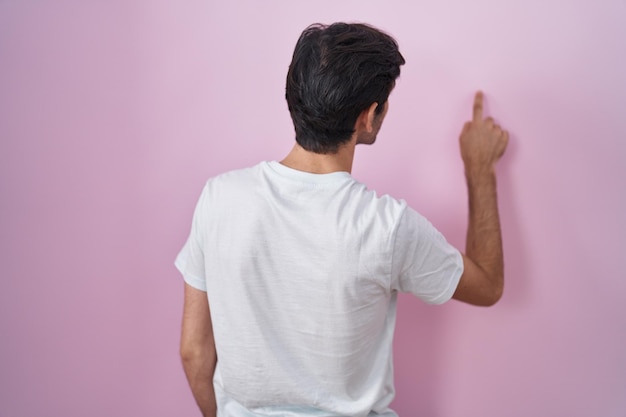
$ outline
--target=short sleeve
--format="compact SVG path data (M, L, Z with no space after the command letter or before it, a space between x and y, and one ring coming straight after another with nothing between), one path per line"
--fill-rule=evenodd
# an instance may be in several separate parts
M414 210L407 207L398 225L394 243L391 271L392 275L391 280L392 289L413 294L428 304L440 304L449 300L455 291L463 271L463 260L459 251L447 242L443 236L429 221Z
M175 265L182 275L185 282L196 289L203 291L207 290L205 275L205 268L204 251L202 243L202 223L201 214L203 211L203 203L206 190L205 188L195 208L190 235L175 260Z

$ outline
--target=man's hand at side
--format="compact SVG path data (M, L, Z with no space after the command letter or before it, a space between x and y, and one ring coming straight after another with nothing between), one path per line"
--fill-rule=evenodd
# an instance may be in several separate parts
M503 154L508 144L508 134L490 118L483 119L483 94L478 92L475 97L472 121L465 124L460 136L460 145L468 188L469 206L469 220L466 241L466 252L464 256L464 271L453 298L472 304L488 306L496 303L501 297L503 291L504 269L501 231L497 201L495 165Z
M184 369L194 397L204 417L215 417L217 408L213 382L213 377L217 360L210 311L206 292L198 290L185 283L184 307L180 351Z

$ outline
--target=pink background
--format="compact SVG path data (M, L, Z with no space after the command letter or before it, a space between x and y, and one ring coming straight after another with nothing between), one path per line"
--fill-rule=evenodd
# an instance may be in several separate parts
M0 0L0 417L49 416L198 416L178 359L182 282L172 263L188 232L192 210L203 183L209 176L266 159L280 159L292 146L293 133L284 98L284 80L295 42L302 29L312 22L365 21L390 31L398 40L407 63L390 101L390 111L376 146L358 149L353 175L379 191L403 198L433 221L453 243L463 248L466 220L466 196L457 139L462 124L470 115L473 92L480 87L486 92L488 112L512 132L512 143L499 168L499 188L505 244L507 282L505 296L495 308L483 309L455 303L430 308L407 296L401 297L395 349L397 390L396 409L404 417L492 416L617 417L626 415L626 275L624 271L626 223L626 4L625 0L587 1L336 1L153 1Z

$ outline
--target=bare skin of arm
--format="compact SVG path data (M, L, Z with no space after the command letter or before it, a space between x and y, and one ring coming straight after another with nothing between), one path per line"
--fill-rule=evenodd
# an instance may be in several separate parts
M185 284L184 306L180 352L186 376L195 399L204 417L216 417L217 408L213 382L213 377L217 360L210 311L206 292L201 291Z
M498 210L495 165L504 153L508 143L509 135L490 118L483 119L483 94L478 92L475 98L472 121L466 123L460 136L460 145L468 188L469 206L469 220L466 241L466 252L463 257L465 269L453 298L475 305L489 306L494 304L501 298L504 284L504 266L501 230Z

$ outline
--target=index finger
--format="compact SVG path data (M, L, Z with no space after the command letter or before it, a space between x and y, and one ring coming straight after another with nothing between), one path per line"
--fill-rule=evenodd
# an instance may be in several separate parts
M475 96L475 98L473 108L473 121L476 122L481 122L483 117L483 93L480 91L478 91Z

